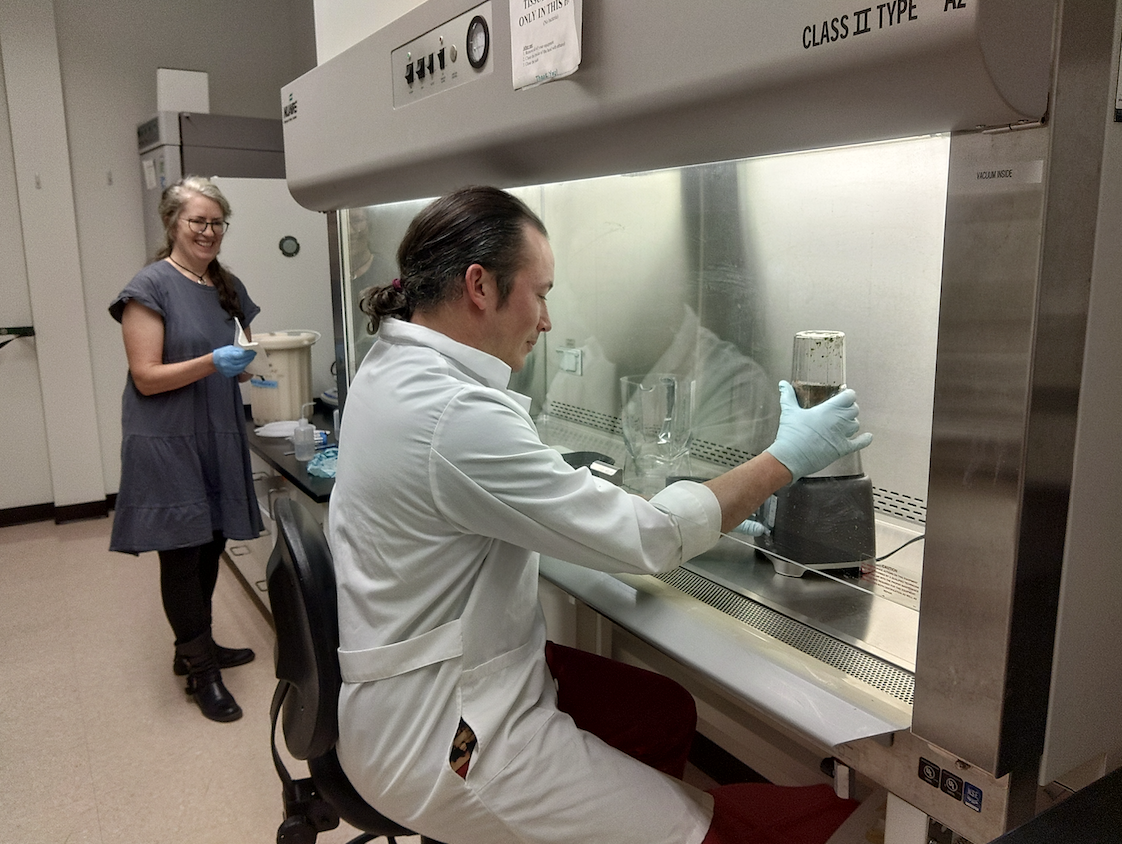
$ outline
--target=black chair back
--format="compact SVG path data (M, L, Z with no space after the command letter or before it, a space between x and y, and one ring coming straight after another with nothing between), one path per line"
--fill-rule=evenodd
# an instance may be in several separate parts
M340 818L372 837L408 836L415 833L380 814L360 796L341 769L335 748L338 737L337 707L341 682L337 651L339 642L336 588L332 559L323 530L304 506L283 496L274 501L277 541L268 563L266 579L276 635L275 666L278 683L272 704L274 764L283 786L285 819L277 833L278 844L311 844L320 832L337 827ZM279 714L286 747L295 758L307 761L310 777L293 781L277 752L274 734Z
M289 684L282 710L282 724L286 746L295 758L303 760L320 756L333 748L338 738L337 703L341 683L338 659L338 621L334 572L329 548L321 528L305 507L287 498L279 498L273 503L278 536L267 570L266 579L276 632L275 668L277 679Z

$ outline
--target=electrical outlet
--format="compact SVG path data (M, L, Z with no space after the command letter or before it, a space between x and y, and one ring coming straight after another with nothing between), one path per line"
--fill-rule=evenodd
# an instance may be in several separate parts
M579 376L583 374L583 354L581 349L577 348L563 348L558 350L559 358L559 367L561 371L570 373Z

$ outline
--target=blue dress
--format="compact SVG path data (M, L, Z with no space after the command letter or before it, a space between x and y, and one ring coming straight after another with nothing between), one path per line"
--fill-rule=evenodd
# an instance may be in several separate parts
M129 372L122 400L121 477L109 550L131 553L198 546L211 541L216 530L229 539L252 539L260 535L263 526L253 487L244 409L238 380L216 373L178 389L148 396L139 393ZM141 269L109 307L110 314L120 323L126 303L133 299L164 318L164 364L188 360L233 342L237 326L221 307L216 289L192 282L163 260ZM238 279L234 279L247 326L260 311Z

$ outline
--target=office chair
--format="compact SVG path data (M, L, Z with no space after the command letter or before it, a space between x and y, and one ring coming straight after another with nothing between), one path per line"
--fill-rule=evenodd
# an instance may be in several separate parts
M276 633L275 669L278 682L271 705L271 750L284 795L284 819L277 831L277 844L314 844L319 833L338 827L340 818L363 832L348 844L360 844L384 837L391 844L396 844L395 837L417 834L380 814L359 795L340 766L335 747L338 737L337 705L341 682L337 651L339 642L335 579L329 548L321 528L304 506L287 498L278 498L273 506L278 538L268 564L266 578ZM277 718L282 722L285 745L294 758L307 762L309 777L293 780L279 755L276 742ZM439 844L423 837L422 844Z

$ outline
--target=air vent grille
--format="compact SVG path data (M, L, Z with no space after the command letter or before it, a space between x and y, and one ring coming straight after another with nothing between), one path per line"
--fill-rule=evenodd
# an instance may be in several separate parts
M670 585L762 632L909 705L914 702L914 675L900 668L814 629L685 569L680 568L657 577Z

